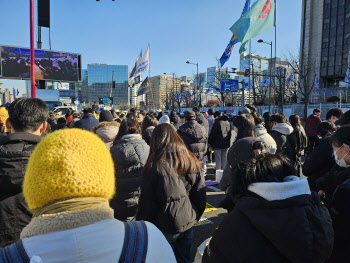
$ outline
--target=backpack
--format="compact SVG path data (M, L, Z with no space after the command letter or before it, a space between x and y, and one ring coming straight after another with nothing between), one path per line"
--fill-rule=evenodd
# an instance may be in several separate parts
M134 222L124 223L125 232L124 241L122 252L118 262L121 263L144 263L146 259L147 252L148 246L148 234L146 225L144 221L136 221ZM0 263L30 263L30 259L27 254L23 246L22 239L11 245L4 248L0 248Z

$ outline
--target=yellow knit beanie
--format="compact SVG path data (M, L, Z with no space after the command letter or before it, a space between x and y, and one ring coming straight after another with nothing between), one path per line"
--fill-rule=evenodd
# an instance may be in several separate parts
M103 142L97 136L90 132L79 129L63 129L48 135L38 144L30 158L24 179L23 192L27 203L30 209L34 210L56 200L72 197L101 197L109 200L114 196L115 190L115 185L114 164L110 153Z

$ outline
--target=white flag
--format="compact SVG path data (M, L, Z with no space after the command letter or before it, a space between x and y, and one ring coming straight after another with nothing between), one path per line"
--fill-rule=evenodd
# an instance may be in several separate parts
M134 78L140 75L144 72L149 70L149 60L150 46L148 46L146 50L141 59L140 58L137 62L136 70L133 76Z

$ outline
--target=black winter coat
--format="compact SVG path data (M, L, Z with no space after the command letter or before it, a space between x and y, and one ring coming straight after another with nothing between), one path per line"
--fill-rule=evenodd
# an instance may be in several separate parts
M332 218L333 223L333 227L335 234L334 248L333 249L332 256L329 262L339 263L346 262L350 262L350 256L349 252L350 244L350 211L349 207L350 201L350 167L341 172L341 176L346 180L341 183L336 189L333 195L331 206L329 210Z
M24 176L29 158L36 145L41 140L40 136L27 133L15 133L6 136L0 137L0 247L6 246L20 239L20 234L22 230L30 221L32 217L32 213L28 209L22 194L22 187Z
M209 145L214 149L227 149L230 147L231 133L231 127L227 116L223 116L218 118L216 118L214 123L208 140Z
M241 262L258 263L262 262L277 263L293 262L298 263L317 263L324 262L331 254L334 234L333 234L332 223L328 211L321 203L317 194L295 196L284 200L268 201L252 193L250 196L240 198L237 202L234 210L228 214L213 235L209 245L205 250L202 263L224 263L232 262L236 263Z
M155 127L153 126L151 126L142 131L142 137L148 145L150 145L151 137L153 131Z
M199 160L201 162L202 162L206 153L207 149L207 145L208 133L197 121L193 120L191 120L182 125L177 131L179 135L184 141L185 144L190 151L194 153Z
M143 220L148 221L156 225L163 233L173 234L182 233L191 228L199 220L205 209L206 203L206 193L204 181L204 177L200 175L200 171L196 174L179 175L168 164L164 162L153 168L148 172L143 174L140 200L137 220Z
M141 135L126 135L116 142L116 143L111 149L112 158L113 158L115 166L116 184L116 194L110 202L110 206L114 209L114 217L119 220L124 221L133 221L137 213L138 204L141 188L142 170L147 160L149 153L149 147L141 137Z
M202 113L197 113L196 116L196 121L203 127L204 127L207 133L208 135L209 133L209 123L207 119L206 119Z
M335 162L333 154L333 150L331 142L329 137L325 137L324 139L318 140L314 149L311 153L309 153L306 159L302 168L303 175L308 177L309 185L311 190L315 191L324 190L320 189L316 186L316 180L324 175L329 172L336 163Z
M99 124L99 120L97 120L93 114L86 114L82 119L78 121L74 124L74 128L79 128L84 129L90 131L92 131L92 128L98 125Z

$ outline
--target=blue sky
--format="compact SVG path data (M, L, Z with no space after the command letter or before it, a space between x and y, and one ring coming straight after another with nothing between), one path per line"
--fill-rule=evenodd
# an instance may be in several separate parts
M82 54L83 69L89 63L101 63L125 65L132 67L141 49L145 50L148 44L151 43L151 75L170 74L174 73L179 76L187 75L192 76L196 70L196 66L185 64L187 60L199 63L199 72L205 72L207 67L216 65L216 58L220 58L232 34L229 29L239 17L246 0L180 0L174 1L162 0L102 0L98 3L94 0L51 0L51 36L52 50L73 52ZM0 44L28 47L30 38L29 31L29 0L0 0ZM282 57L289 52L297 53L300 39L301 9L301 0L277 0L277 56ZM256 54L263 56L270 56L270 46L256 43L259 38L269 41L274 40L274 30L272 29L252 41L252 51ZM239 44L234 50L230 60L225 66L239 68ZM49 29L43 28L42 33L43 49L49 49ZM22 81L2 81L10 89L14 86L24 90ZM38 11L35 7L35 18Z

